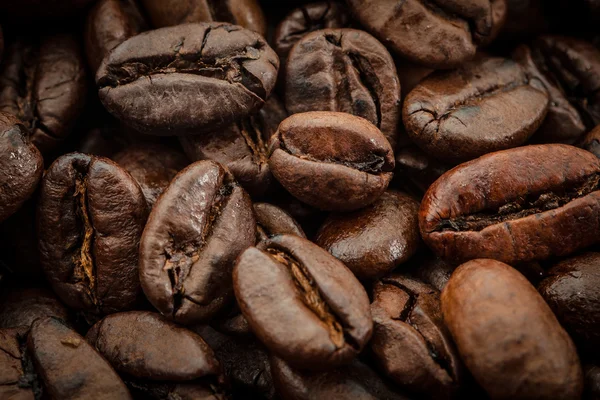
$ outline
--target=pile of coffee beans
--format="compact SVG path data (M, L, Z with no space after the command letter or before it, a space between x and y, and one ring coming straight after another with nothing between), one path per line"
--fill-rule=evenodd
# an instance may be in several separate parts
M157 400L462 400L600 400L600 0L0 0L0 400L142 399Z

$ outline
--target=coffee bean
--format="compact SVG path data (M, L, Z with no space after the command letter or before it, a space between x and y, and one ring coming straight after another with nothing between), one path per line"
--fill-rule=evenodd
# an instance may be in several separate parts
M409 266L411 274L421 281L433 287L439 291L442 291L450 278L454 270L453 266L445 262L440 258L429 253L412 259Z
M366 119L380 129L392 146L395 146L400 119L400 85L393 60L384 46L378 41L366 32L352 29L326 29L313 32L303 37L292 49L287 62L285 84L285 101L287 110L292 114L313 111L325 111L346 112Z
M75 153L71 153L58 158L49 168L42 182L38 211L38 232L42 266L55 292L66 305L89 314L107 314L133 307L141 293L138 272L138 245L147 214L146 201L140 188L133 178L123 169L108 159Z
M583 387L583 377L580 363L573 343L536 290L523 276L506 264L494 260L478 259L461 265L454 273L442 293L441 300L444 319L457 345L461 357L479 384L487 391L491 398L530 399L571 399L580 398Z
M276 206L266 203L255 203L253 207L257 222L257 241L259 242L279 234L290 234L305 238L306 238L301 226L287 212Z
M30 327L36 319L47 317L54 317L68 323L70 319L69 311L55 296L50 290L33 288L14 288L5 290L0 298L0 329L10 328L14 328L22 326Z
M394 166L393 151L386 139L377 128L363 119L344 113L322 112L310 112L294 115L283 121L275 135L271 138L269 165L274 175L284 188L297 198L314 207L324 210L336 210L345 211L357 209L372 203L385 191L391 179Z
M37 399L42 397L44 390L27 351L26 346L27 336L29 329L28 325L8 329L6 328L0 329L0 362L0 398L7 399Z
M213 161L199 161L182 170L174 179L155 204L144 230L140 247L140 277L143 289L148 299L163 315L180 323L190 324L204 321L212 317L224 308L232 298L231 273L235 260L240 253L255 242L256 225L249 196L239 185L228 170Z
M600 193L598 189L600 162L593 154L567 145L553 144L530 146L492 153L459 166L444 175L430 187L421 204L420 217L420 228L422 237L435 253L447 261L457 264L475 258L486 257L509 263L547 259L552 256L563 256L597 242L595 232L600 228L597 216L600 211Z
M224 127L258 110L264 103L274 86L279 64L275 53L258 34L237 26L219 23L197 23L159 29L132 37L115 48L104 60L96 76L101 101L111 113L133 128L145 133L159 135L197 134L201 131L208 131Z
M360 210L349 213L338 213L330 215L320 229L315 239L316 243L345 264L359 279L368 280L379 278L405 262L416 252L420 243L418 220L419 203L409 196L403 193L392 191L387 191L374 203Z
M535 78L530 79L519 65L512 61L501 58L481 56L455 70L434 72L422 81L406 97L403 108L403 119L409 137L429 154L441 160L456 163L472 159L490 152L518 146L524 143L540 126L546 114L548 106L548 97L541 82Z
M581 140L578 145L582 148L592 153L597 157L600 158L600 126L598 126L592 130L586 135Z
M259 248L252 247L243 252L238 259L233 274L235 295L243 315L258 338L276 355L301 368L314 369L325 369L347 363L360 352L371 336L372 322L368 306L368 298L362 286L345 266L325 251L305 239L292 235L278 235L260 244Z

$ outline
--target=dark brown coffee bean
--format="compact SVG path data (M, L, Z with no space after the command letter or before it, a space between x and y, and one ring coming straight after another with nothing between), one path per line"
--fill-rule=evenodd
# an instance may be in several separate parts
M150 312L137 311L113 314L106 317L96 324L87 332L86 339L118 372L134 378L163 381L187 381L204 378L214 379L216 384L220 371L220 366L212 350L200 336L167 320L158 314Z
M130 399L131 397L125 385L107 361L88 344L85 339L65 325L60 320L52 318L45 318L36 320L32 326L27 342L27 349L33 360L35 368L44 384L44 392L52 399L83 399L87 398L102 399Z
M94 0L26 0L22 1L4 0L0 0L0 11L5 18L16 17L34 19L43 19L58 18L71 15L76 13L83 9L86 5L90 4Z
M27 335L29 330L29 326L20 326L22 327L7 329L0 329L0 398L4 399L19 400L30 400L42 398L44 392L41 383L28 354L26 348Z
M413 145L400 149L396 152L396 165L395 178L404 183L411 182L417 189L420 193L424 193L437 179L450 169L446 164L440 162L426 153L416 146Z
M600 356L600 293L598 289L600 285L600 253L587 253L562 261L548 270L548 277L541 282L538 289L563 326L569 333L577 345L587 354L594 352Z
M5 220L19 209L27 199L31 197L36 189L43 173L43 158L35 146L30 142L28 130L19 119L8 113L0 112L0 222Z
M305 238L306 237L302 228L286 211L276 206L266 203L255 203L253 207L257 222L257 241L266 240L271 237L280 234L290 234Z
M271 137L277 130L278 126L287 116L285 109L276 96L271 96L262 109L255 114L217 131L200 135L187 135L179 138L185 152L191 160L213 160L227 167L233 174L238 182L253 196L264 196L269 190L273 189L274 179L268 165L268 144Z
M87 16L85 32L85 48L89 66L93 72L97 71L102 61L107 54L117 46L127 39L140 33L148 28L146 23L135 1L136 0L99 0L94 6Z
M373 287L373 300L371 307L374 323L373 335L369 344L376 362L383 371L398 384L412 391L434 399L452 398L460 386L462 378L462 364L442 317L439 291L414 279L395 274L385 277Z
M490 152L518 146L524 143L540 126L546 114L548 106L548 96L541 82L535 78L530 79L519 65L511 60L481 56L463 65L458 69L450 71L438 71L428 76L406 97L403 108L403 116L405 127L410 138L428 153L441 160L456 163L472 159Z
M544 85L550 97L550 104L547 116L535 137L538 141L573 143L585 132L600 123L600 96L596 93L600 87L600 51L590 43L573 38L554 36L543 36L532 42L531 46L521 45L512 56L525 68L530 79L539 79Z
M38 232L42 266L55 292L68 307L91 314L107 314L131 308L136 302L141 291L138 274L138 245L147 214L146 201L138 184L126 171L108 159L75 153L71 153L59 158L51 165L43 179L38 207Z
M0 110L11 113L19 118L29 128L32 141L38 148L44 154L56 148L65 137L69 135L84 106L87 90L85 64L76 40L72 35L61 34L34 39L20 39L13 42L7 49L0 75Z
M279 235L261 243L260 248L252 247L243 252L238 259L233 274L235 294L242 313L256 335L273 353L299 367L313 369L325 369L347 363L362 350L371 335L372 323L366 292L348 268L325 251L307 240L294 235Z
M282 122L277 133L271 138L269 164L274 175L286 190L300 200L314 207L324 210L345 211L357 209L372 203L385 191L391 179L394 166L393 152L388 142L377 128L363 119L349 114L329 112L311 112L293 115Z
M580 399L583 387L582 369L573 343L548 306L532 285L518 272L506 264L493 260L478 259L464 264L453 273L441 296L444 319L456 343L462 359L480 385L487 391L492 399Z
M290 52L286 67L285 90L285 101L287 110L292 114L313 111L325 111L346 112L366 119L380 129L392 146L395 146L400 119L400 84L393 60L384 46L367 32L351 29L326 29L310 33L302 38Z
M26 288L12 288L4 291L0 299L0 328L15 328L21 326L30 327L37 318L54 317L66 322L70 320L69 312L63 304L62 305L52 292L46 289Z
M410 273L418 279L433 287L439 291L442 291L450 278L455 268L451 265L445 262L440 258L429 253L419 257L413 258L410 263Z
M582 138L582 139L578 144L578 146L592 153L597 157L600 158L600 125L599 125Z
M190 163L183 153L170 148L164 145L147 143L130 146L114 156L113 160L131 174L133 178L137 181L147 201L149 208L153 206L160 195L169 184L175 175Z
M598 188L600 180L600 160L589 152L567 145L553 144L530 146L492 153L455 168L444 175L430 187L421 204L420 217L420 228L422 237L435 253L445 260L456 264L472 259L486 257L509 263L547 259L552 256L563 256L597 242L597 233L600 228L600 192Z
M196 134L221 128L251 114L261 108L274 86L279 65L277 55L258 34L237 26L219 23L197 23L159 29L134 36L118 46L105 58L96 76L101 101L111 113L133 128L148 134L163 135Z
M452 0L437 0L433 3L423 0L410 0L406 1L394 0L347 0L356 18L371 32L401 56L414 62L433 68L453 68L472 58L475 54L477 47L488 43L493 40L503 26L506 16L506 0L472 0L459 2Z
M265 17L259 4L258 0L140 0L154 26L158 28L188 23L203 22L225 22L241 26L245 28L256 32L263 36L266 36L267 27Z
M584 366L585 379L584 396L583 398L586 400L596 400L600 399L600 366L591 364L589 364Z
M376 202L360 210L350 213L338 213L330 215L320 229L315 239L315 243L322 247L345 264L359 279L368 280L379 278L405 262L416 252L420 243L418 220L419 203L409 196L403 193L388 190Z
M174 179L155 204L143 233L140 249L140 277L143 289L150 302L165 316L181 323L189 324L201 322L212 317L224 308L232 298L231 273L235 260L240 253L255 242L256 225L249 196L239 185L228 170L213 161L199 161L182 170Z

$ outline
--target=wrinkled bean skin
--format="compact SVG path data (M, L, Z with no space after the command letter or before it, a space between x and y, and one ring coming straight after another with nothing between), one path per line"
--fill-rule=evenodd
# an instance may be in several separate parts
M292 235L279 235L261 243L258 248L252 247L243 252L238 259L233 273L234 289L239 306L254 333L269 350L296 366L307 369L326 369L347 363L358 354L371 336L372 324L367 295L362 286L345 266L325 251L305 239Z
M444 319L457 345L461 357L479 384L495 399L580 399L583 387L583 375L574 344L537 291L522 275L508 265L495 260L477 259L462 265L455 271L442 293L441 300Z
M399 107L401 91L400 84L393 60L385 47L368 33L352 29L325 29L306 34L290 51L286 67L285 92L286 109L292 114L314 111L346 112L364 118L379 128L393 147L396 143L401 116Z
M22 326L30 327L35 320L39 318L50 317L56 318L68 323L70 319L69 312L65 306L61 304L52 292L46 289L28 288L15 288L10 290L5 290L0 298L0 329L11 328Z
M548 96L541 82L536 79L529 79L522 68L513 61L501 58L481 56L455 70L434 72L418 84L406 97L403 107L403 120L409 137L426 152L443 161L457 163L469 160L491 152L521 145L534 133L541 124L547 112L548 104Z
M424 394L430 398L452 398L462 382L462 365L449 333L444 324L440 306L440 293L432 287L411 278L396 274L391 274L374 285L371 308L374 322L374 331L369 345L377 363L386 374L400 385L414 392Z
M338 213L330 215L320 229L315 239L316 243L342 262L361 280L370 280L379 278L405 262L414 255L418 248L420 243L418 220L419 203L407 194L393 191L387 191L374 203L358 211L350 213Z
M276 206L266 203L254 203L253 208L257 223L257 243L279 234L290 234L305 238L307 238L301 226L294 220L292 216L282 209Z
M303 202L322 210L337 211L350 211L366 206L374 202L386 189L391 179L394 166L393 152L389 143L377 128L365 120L348 114L328 112L310 112L290 116L281 123L277 132L271 139L270 148L269 165L275 177L287 191Z
M231 273L235 260L240 253L255 242L256 225L249 196L239 185L228 170L213 161L198 161L179 172L155 204L142 235L140 250L140 276L142 287L149 301L165 316L179 323L188 324L198 323L211 318L228 305L232 297Z
M31 142L28 130L21 121L12 115L5 112L0 112L0 222L5 220L19 209L27 199L31 197L36 189L43 173L43 159L39 151Z
M596 242L599 228L600 196L598 185L600 178L600 161L592 153L567 145L549 144L522 147L489 154L459 166L446 173L429 188L422 201L419 218L421 234L424 240L432 250L446 261L455 264L477 258L486 257L513 264L520 262L543 260L553 256L564 256Z
M428 1L418 0L401 1L397 0L347 0L348 4L358 20L370 31L398 54L416 63L433 68L454 68L475 56L477 47L489 43L495 37L504 23L507 9L505 0L471 0L459 2L452 0L436 0L433 7Z
M575 342L586 354L590 352L600 355L600 294L598 290L600 283L600 253L585 253L562 261L548 270L548 277L541 282L537 289L551 308L563 326L569 333Z
M87 80L84 61L76 37L66 34L59 34L36 39L17 39L7 48L0 74L0 110L15 115L30 129L31 140L44 155L55 149L71 132L85 105L87 90Z
M85 339L58 320L53 318L43 318L34 322L27 340L27 348L33 360L35 368L44 384L44 390L51 399L86 399L90 398L111 400L132 398L123 382L105 359L86 343Z
M108 111L133 128L147 134L161 135L197 134L221 128L253 113L263 106L275 84L279 63L275 53L258 34L237 26L219 23L196 23L158 29L135 36L120 44L105 58L96 75L100 99ZM169 93L169 101L164 101L164 93Z
M71 153L60 157L51 165L42 181L38 206L37 226L42 267L54 291L68 307L89 314L103 315L131 308L136 304L141 293L138 272L138 254L139 242L147 215L147 204L141 189L129 173L108 159L75 153Z

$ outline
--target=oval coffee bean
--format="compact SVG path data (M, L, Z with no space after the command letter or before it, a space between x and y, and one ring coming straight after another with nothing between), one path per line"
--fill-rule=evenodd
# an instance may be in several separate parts
M385 277L373 286L373 301L371 307L374 323L373 335L369 344L370 348L374 355L375 361L384 372L398 384L414 392L423 394L430 398L451 398L460 386L462 378L462 365L449 333L443 321L440 305L440 293L432 287L414 279L395 274Z
M43 159L37 148L30 142L28 130L19 119L8 113L0 111L0 222L5 220L19 209L27 199L31 197L36 189L44 171Z
M68 307L91 314L104 315L133 307L141 293L138 272L138 246L147 215L146 201L138 184L126 171L108 159L75 153L71 153L58 158L50 167L42 180L38 210L38 233L42 267L54 291Z
M147 134L164 135L195 134L224 127L260 109L274 87L279 65L277 56L260 35L237 26L219 23L197 23L158 29L137 35L120 44L105 58L96 75L100 99L108 111L133 128Z
M433 4L425 0L348 0L348 4L359 21L371 32L401 56L419 64L434 68L455 68L474 56L478 46L489 43L497 34L504 23L507 9L506 0L471 0L458 2L453 0L436 0Z
M536 79L530 79L519 65L511 60L481 56L455 70L434 72L418 84L406 97L403 108L403 119L409 137L429 154L441 160L456 163L472 159L490 152L518 146L524 143L537 129L544 119L548 106L548 97L542 83Z
M315 239L316 243L342 262L360 279L370 280L381 277L409 259L418 249L420 242L418 223L419 203L411 197L403 193L392 191L387 191L374 203L360 210L350 213L338 213L330 215L320 229Z
M271 237L280 234L290 234L305 238L306 238L301 226L294 220L292 216L282 209L276 206L266 203L255 203L253 207L257 222L257 237L258 241L266 240Z
M445 174L429 188L421 204L420 215L420 228L422 237L432 250L446 261L457 264L472 259L486 257L509 263L513 263L546 259L552 256L563 256L597 242L597 233L600 229L600 194L598 190L600 181L600 160L589 152L567 145L554 144L529 146L492 153L459 166Z
M285 101L287 110L292 114L313 111L325 111L346 112L366 119L379 128L394 148L400 121L400 84L393 59L382 44L366 32L352 29L325 29L310 33L301 39L290 52L286 67L285 87Z
M325 369L347 363L362 350L371 336L372 324L368 298L364 289L351 272L339 261L317 246L305 239L292 235L279 235L261 243L260 248L252 247L243 252L238 259L233 274L235 294L242 313L258 338L275 354L300 368L315 369Z
M365 120L349 114L329 112L311 112L293 115L282 122L277 133L271 138L269 164L272 172L285 189L298 199L314 207L324 210L346 211L360 208L372 203L385 191L391 179L394 166L393 152L389 143L377 128Z
M105 359L92 348L81 336L58 320L53 318L37 319L32 326L27 342L27 349L32 358L36 369L44 384L44 392L50 399L84 399L88 398L112 400L121 399L132 399L126 387L117 374Z
M594 352L600 357L600 290L600 253L586 253L560 262L548 270L548 277L539 284L538 289L563 326L570 334L573 339L586 353Z
M519 273L508 265L495 260L479 259L461 265L453 274L443 291L441 299L444 319L457 345L461 357L477 381L493 399L580 399L583 387L582 369L573 343L548 306L532 285Z
M249 196L239 185L228 170L213 161L199 161L182 170L174 179L155 204L142 235L140 250L140 276L142 287L148 299L163 315L180 323L189 324L201 322L210 318L227 306L232 297L231 272L238 254L255 243L256 225Z
M220 367L212 350L200 336L167 320L158 314L144 311L133 311L109 315L96 324L87 332L86 339L119 373L135 378L164 381L186 381L209 377L217 377L220 373Z
M70 319L69 311L55 296L50 290L33 288L13 288L11 289L5 289L0 298L0 328L15 328L21 326L30 327L36 319L47 317L54 317L63 321L68 322Z

